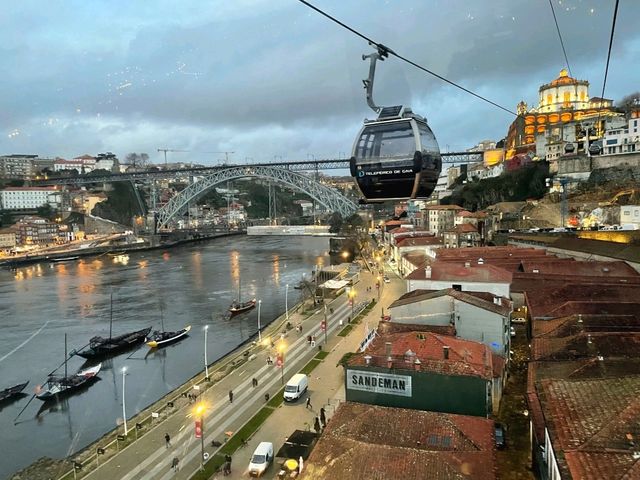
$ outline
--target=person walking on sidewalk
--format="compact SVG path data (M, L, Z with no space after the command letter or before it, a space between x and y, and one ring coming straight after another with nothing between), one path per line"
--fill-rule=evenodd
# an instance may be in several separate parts
M229 402L232 403L233 403L233 391L231 390L230 389L228 394L229 398Z
M165 445L167 449L171 447L170 436L168 433L165 433L165 437L164 435L165 441Z
M178 457L174 457L172 461L172 468L174 472L177 472L179 468L179 459Z
M320 422L318 417L316 415L314 425L314 430L319 434L321 430Z
M307 398L306 404L306 408L314 409L312 407L310 396L310 394Z
M253 387L257 387L258 385L258 381L255 377L252 379L252 383Z
M320 421L323 428L326 426L326 416L325 409L322 407L320 410Z

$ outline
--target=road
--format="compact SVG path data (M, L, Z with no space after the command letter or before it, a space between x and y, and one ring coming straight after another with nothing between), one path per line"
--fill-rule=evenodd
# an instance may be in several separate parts
M345 294L328 304L335 311L328 319L328 345L324 346L324 338L319 326L324 316L321 310L302 321L303 331L300 335L292 330L284 340L286 347L284 374L276 367L266 365L267 348L257 354L255 359L230 374L203 395L208 406L204 422L205 451L211 455L218 449L210 446L212 440L223 441L226 432L236 431L263 407L265 392L272 396L281 388L282 376L285 380L301 369L319 350L308 346L306 335L315 335L318 343L331 351L331 355L312 372L309 392L312 399L313 411L304 408L304 400L295 405L284 405L278 408L249 442L248 446L235 453L233 463L233 476L241 478L250 456L258 442L271 438L277 451L292 430L309 428L322 405L328 405L327 412L330 417L336 402L344 398L343 373L334 366L344 353L354 350L362 338L366 322L375 327L380 315L378 307L372 310L366 319L345 338L335 336L352 313ZM111 480L115 478L126 480L153 479L187 479L198 470L200 463L200 441L194 437L194 420L188 408L184 408L139 440L106 462L84 478ZM355 286L358 293L356 303L376 297L375 277L363 271L360 282ZM385 308L404 291L404 282L395 276L390 284L382 284L381 305ZM180 470L174 473L169 466L174 456L180 459ZM172 446L167 450L164 440L165 433L170 433ZM258 387L252 387L252 378L258 379ZM233 403L229 402L228 393L233 390ZM300 319L291 317L294 323Z

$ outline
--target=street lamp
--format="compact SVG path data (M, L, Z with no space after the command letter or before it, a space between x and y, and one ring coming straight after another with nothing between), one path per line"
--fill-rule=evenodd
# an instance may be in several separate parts
M194 415L199 418L196 422L196 437L200 436L201 442L201 460L200 458L201 467L204 471L204 415L206 408L204 403L200 402L196 407L194 411Z
M262 300L258 300L258 336L259 336L258 340L260 343L262 339L261 336L261 327L260 320L261 308L261 304Z
M205 377L208 382L209 379L208 369L207 348L207 334L209 326L210 325L205 325L204 328L204 353L205 373Z
M125 383L126 373L127 367L125 366L121 368L123 382L122 397L123 419L124 431L124 435L127 436L128 435L127 422L126 412L125 391Z
M285 295L285 304L286 314L286 318L287 322L289 320L288 305L288 296L289 284L286 284Z
M342 255L342 256L345 261L347 260L349 256L349 252L347 251L343 251L341 255Z
M349 292L349 296L351 301L351 315L352 321L354 318L354 307L356 292L353 286Z

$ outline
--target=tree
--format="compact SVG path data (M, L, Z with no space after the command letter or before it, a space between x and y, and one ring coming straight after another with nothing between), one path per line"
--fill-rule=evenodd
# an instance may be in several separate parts
M8 210L0 210L0 226L5 227L6 227L13 224L13 217L10 211Z
M329 232L332 233L337 233L341 232L344 222L344 221L340 213L334 212L329 218L328 223L330 227Z
M629 112L632 108L640 108L640 91L638 91L625 96L618 103L618 107L625 111L625 112Z
M51 205L47 203L48 204L43 204L42 206L38 207L36 211L38 216L48 219L50 219L55 216L56 212L55 211L51 206Z
M137 153L133 152L126 155L125 159L126 163L130 164L134 167L145 168L149 165L149 155L145 153Z

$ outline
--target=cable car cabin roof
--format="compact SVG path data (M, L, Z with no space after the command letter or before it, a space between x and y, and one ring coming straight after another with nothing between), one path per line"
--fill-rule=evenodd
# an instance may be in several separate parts
M373 123L392 121L399 121L413 119L426 124L427 122L426 118L412 112L411 108L400 105L397 106L383 107L380 112L377 119L373 120L365 119L364 122L365 125Z

